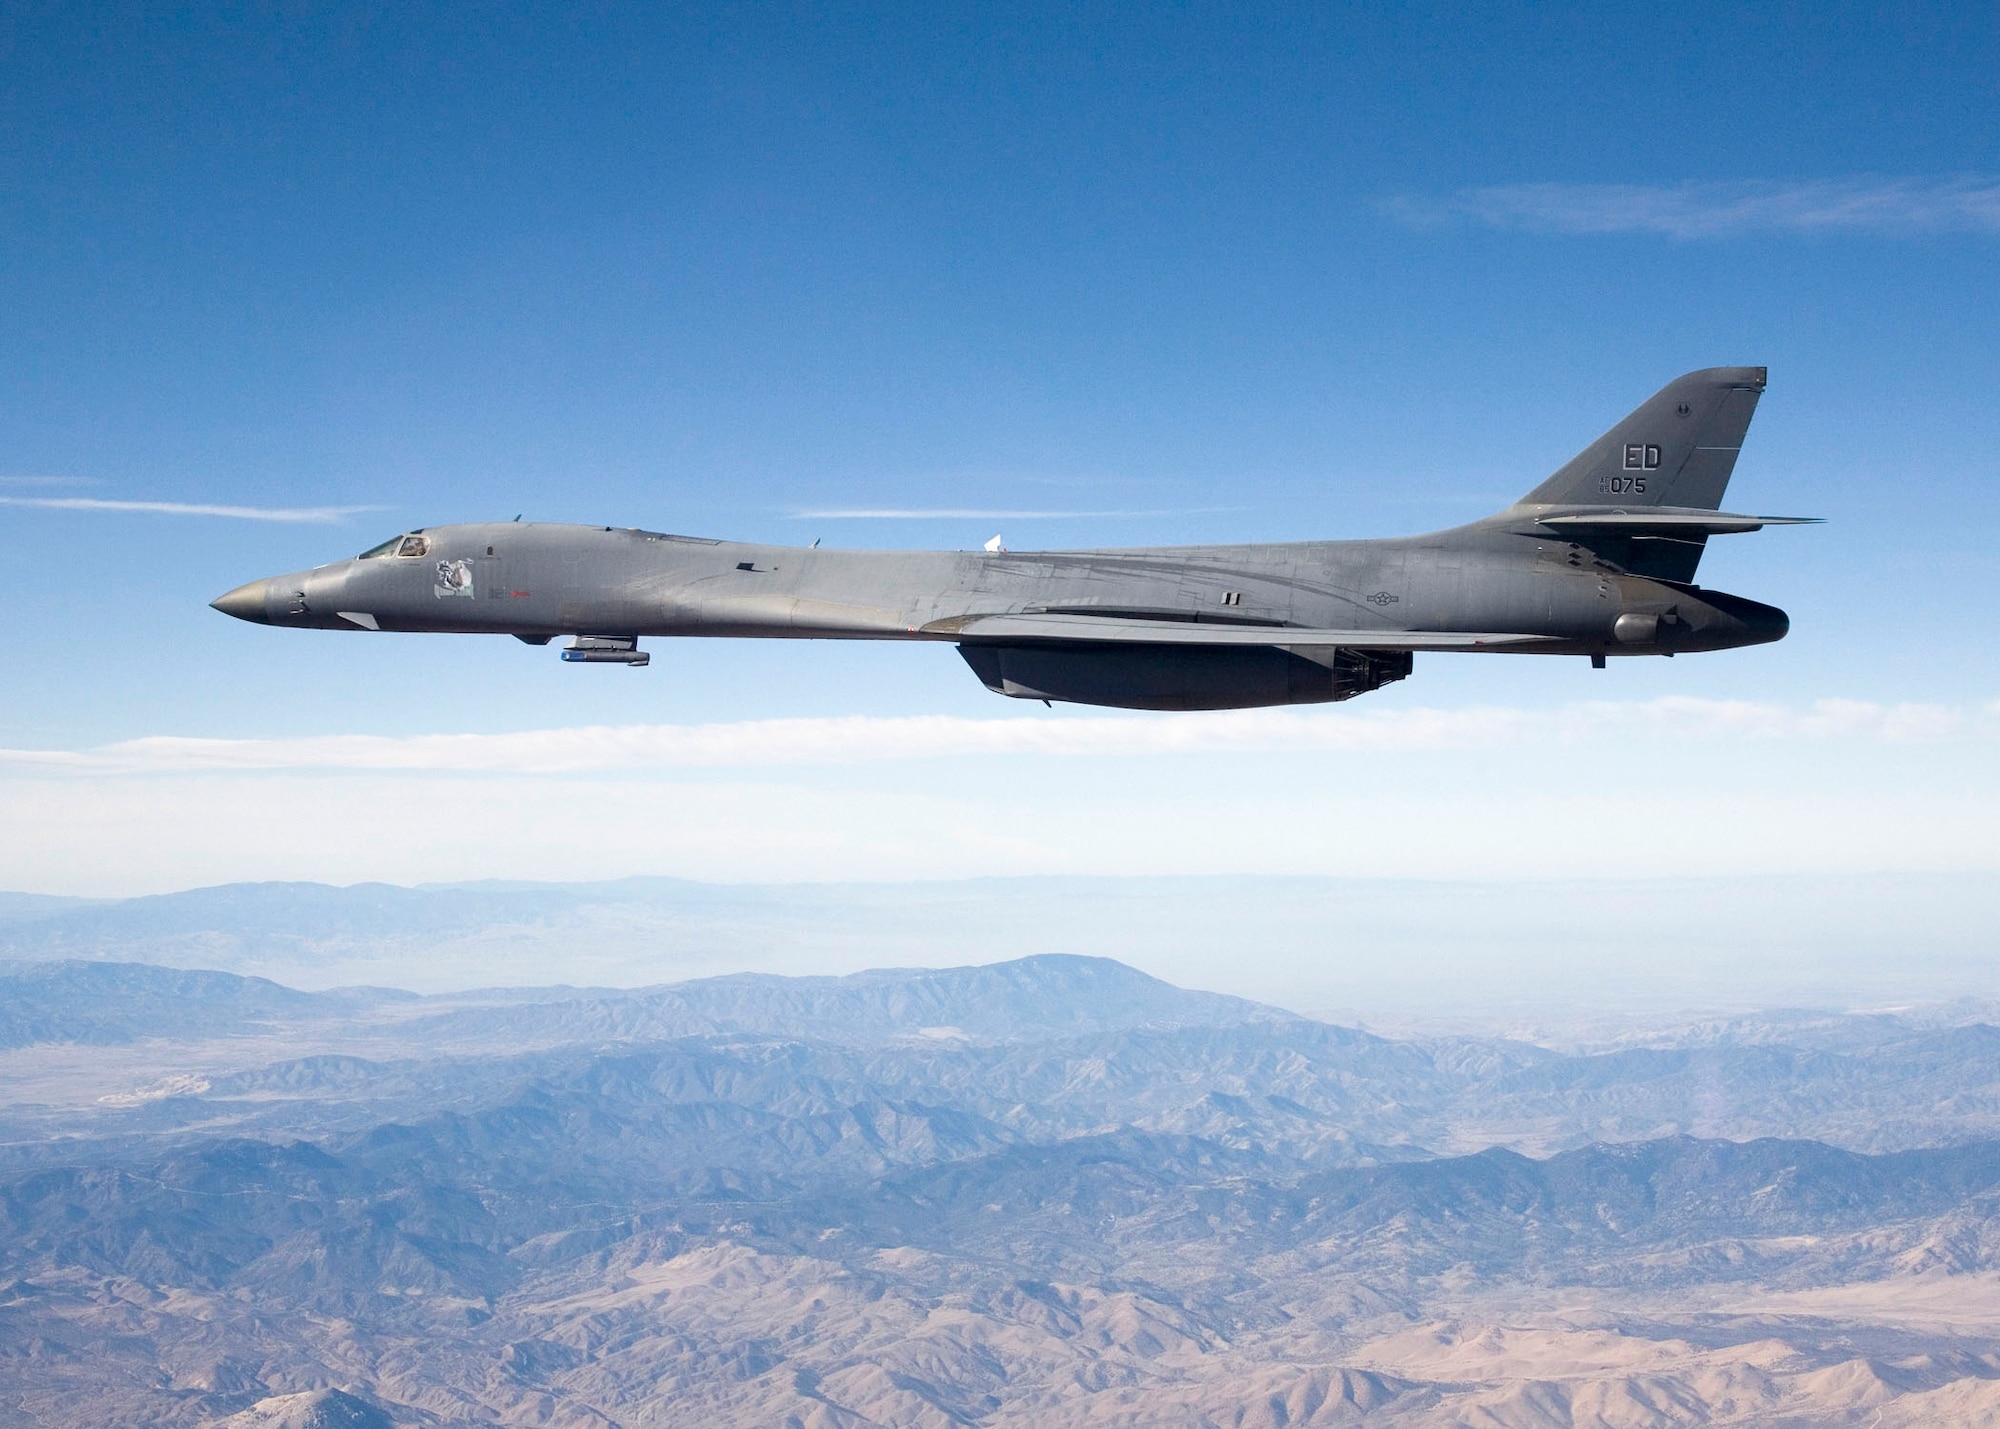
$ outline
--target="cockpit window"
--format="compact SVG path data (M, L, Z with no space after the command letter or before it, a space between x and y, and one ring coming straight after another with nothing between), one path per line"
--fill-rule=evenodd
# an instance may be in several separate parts
M429 538L421 533L407 533L392 538L363 552L357 559L372 559L392 556L409 557L422 557L430 552Z

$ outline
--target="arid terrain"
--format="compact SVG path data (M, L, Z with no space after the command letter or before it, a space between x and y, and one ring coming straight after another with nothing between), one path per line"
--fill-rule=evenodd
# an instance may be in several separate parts
M1039 957L981 967L820 978L738 976L643 990L509 989L428 997L363 989L305 993L253 978L115 962L14 962L0 980L0 1421L20 1425L927 1425L2000 1425L2000 1035L1991 1006L1955 1005L1864 1015L1793 1011L1700 1020L1591 1047L1472 1036L1386 1037L1169 985L1103 959Z

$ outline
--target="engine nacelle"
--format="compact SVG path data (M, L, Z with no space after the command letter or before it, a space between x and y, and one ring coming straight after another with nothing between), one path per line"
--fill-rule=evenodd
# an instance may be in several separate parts
M1183 711L1242 708L1341 701L1407 677L1413 666L1411 653L1326 649L1309 658L1281 648L1253 646L1204 647L1144 644L965 644L959 646L961 654L988 689L1011 697L1127 708Z

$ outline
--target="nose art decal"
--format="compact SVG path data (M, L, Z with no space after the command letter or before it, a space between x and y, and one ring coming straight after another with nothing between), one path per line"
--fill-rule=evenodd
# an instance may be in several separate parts
M439 598L454 597L472 598L475 593L471 563L465 560L439 561L436 566L437 581L434 587L434 595Z

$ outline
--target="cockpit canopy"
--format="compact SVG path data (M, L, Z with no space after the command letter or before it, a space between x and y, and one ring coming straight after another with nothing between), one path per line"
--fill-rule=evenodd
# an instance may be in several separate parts
M420 532L397 535L382 543L363 552L357 559L373 559L393 556L406 557L424 557L430 552L429 538Z

